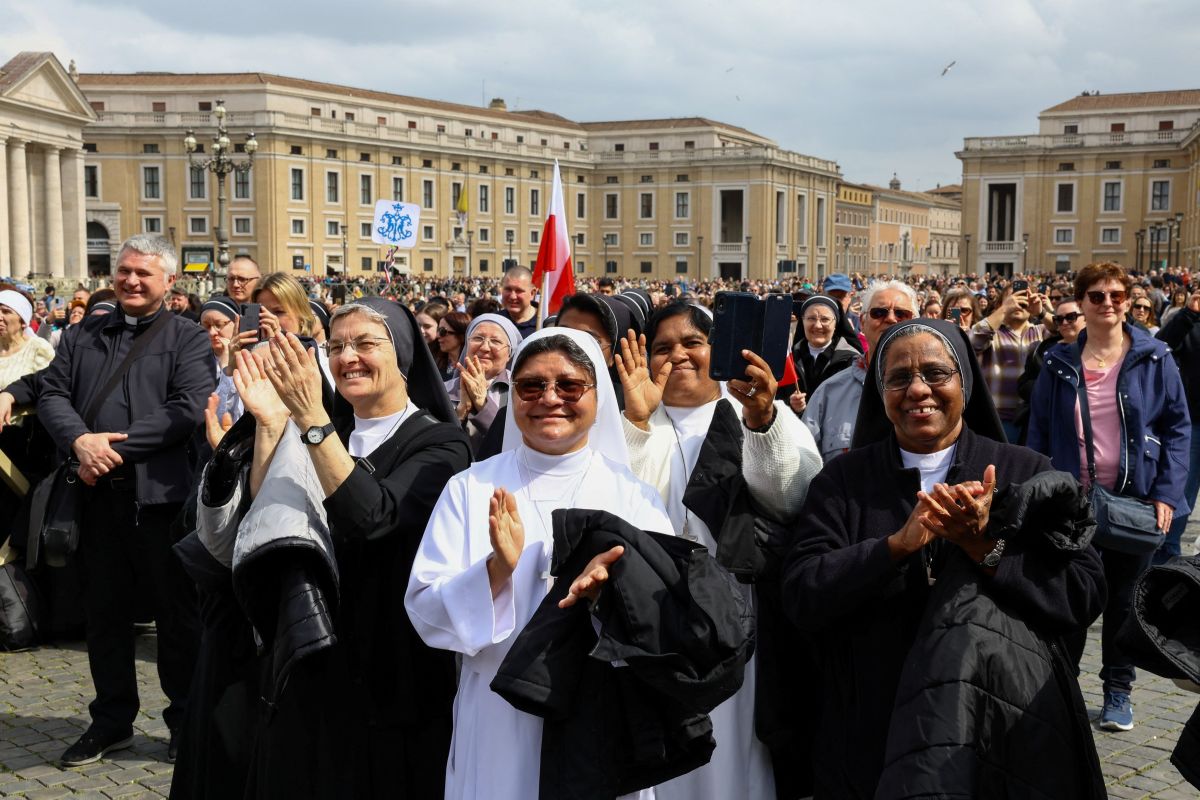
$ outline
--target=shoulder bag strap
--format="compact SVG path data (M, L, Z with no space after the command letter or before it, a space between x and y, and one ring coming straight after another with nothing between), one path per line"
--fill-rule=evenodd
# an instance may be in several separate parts
M1096 480L1093 437L1087 394L1086 380L1084 371L1082 346L1077 343L1080 358L1079 381L1077 387L1079 400L1079 404L1086 449L1088 474L1091 486L1095 486Z
M168 324L173 313L164 307L159 316L141 336L135 336L132 346L122 361L93 397L82 418L90 430L104 401L126 374L134 361L146 348L152 339Z

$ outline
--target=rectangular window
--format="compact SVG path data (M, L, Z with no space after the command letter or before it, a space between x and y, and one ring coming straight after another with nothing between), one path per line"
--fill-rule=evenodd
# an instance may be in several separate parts
M653 233L647 232L643 232L639 234L639 245L645 247L652 246L654 237Z
M530 189L530 207L529 212L531 216L540 216L540 189Z
M145 143L147 144L143 144L143 148L142 152L145 154L155 154L159 153L159 144Z
M654 215L654 195L651 193L641 193L639 199L639 218L644 219L652 219Z
M392 189L393 201L403 202L404 194L404 179L401 177L392 177Z
M605 181L606 184L615 184L619 183L619 176L606 176Z
M1161 169L1170 168L1171 164L1170 159L1157 159L1153 161L1153 168L1157 169Z
M360 176L360 205L374 205L374 200L372 185L372 176L364 174Z
M482 273L488 273L490 265L488 259L480 259L479 264L479 271Z
M291 232L293 236L303 236L305 232L305 220L293 218L291 221Z
M298 156L303 154L302 147L297 145L291 145L289 150L290 154Z
M291 200L296 201L303 201L305 196L304 193L304 170L299 168L291 168Z
M162 200L161 170L156 167L142 167L142 195L145 199L152 200ZM94 167L88 167L92 170L97 169Z
M326 150L326 158L333 159L338 158L338 150L330 148Z
M686 192L675 192L675 219L688 219L690 216L690 193Z
M203 235L208 233L208 219L205 217L189 217L189 233L195 235Z
M1066 228L1055 229L1055 244L1069 244L1073 243L1073 229Z
M1122 161L1106 161L1105 168L1107 170L1120 170L1122 166Z
M422 207L426 209L432 209L434 205L434 184L432 180L423 180L422 185Z
M478 195L478 211L482 214L486 214L490 213L490 196L489 187L486 185L480 185Z
M370 256L366 256L360 258L360 263L362 271L372 271L374 266L373 260Z
M423 271L428 272L432 272L434 268L434 260L431 258L423 258Z
M403 166L403 156L393 155L391 158L391 164L394 166Z
M819 197L816 202L816 243L817 247L825 247L825 198Z
M1069 172L1074 171L1075 167L1073 162L1062 162L1058 164L1058 171L1065 172Z
M485 227L481 227L478 232L478 238L479 242L484 243L490 242L490 229Z
M339 178L339 174L335 172L328 172L326 186L327 203L338 203L340 194Z
M1120 244L1120 228L1103 228L1101 231L1101 242L1107 244Z
M371 154L368 152L360 152L359 157L359 162L371 162Z
M581 247L585 246L586 242L586 237L585 233L581 232L576 234L575 238L577 246Z
M428 169L433 167L433 163L431 159L424 159L422 163L422 167Z
M234 235L249 235L251 232L251 218L247 217L234 217Z
M675 263L675 272L678 274L682 274L686 275L689 271L689 266L687 260L677 260Z
M586 215L586 195L581 192L577 193L576 204L576 215L578 219L584 219Z
M86 165L84 169L84 188L85 196L89 198L99 198L99 184L98 167L93 165Z
M166 102L152 102L152 112L159 113L166 112Z
M1075 210L1074 193L1074 184L1066 183L1057 185L1057 192L1056 213L1071 213Z
M539 244L539 240L540 232L537 230L530 230L530 243L535 245Z
M680 247L688 246L689 242L689 233L685 232L676 232L674 238L675 246Z
M605 219L609 219L614 220L619 218L619 209L618 194L614 193L605 194Z
M619 244L619 233L605 233L603 237L603 243L608 246L615 247Z
M340 236L340 223L336 220L327 220L326 224L327 228L327 237L335 237Z
M1071 135L1078 134L1078 124L1069 124L1064 126L1064 135Z
M1103 211L1108 212L1119 212L1121 209L1121 184L1118 182L1104 182L1103 193Z
M515 214L515 188L510 186L504 188L504 214L511 215Z
M234 199L239 200L246 200L250 199L250 173L246 170L235 170L234 175Z
M368 222L360 222L360 236L365 239L369 239L371 236L371 227L372 223Z
M649 142L649 150L654 151L659 150L659 142Z
M649 274L652 272L653 266L652 262L648 261L642 261L639 265L641 274Z
M1174 129L1173 120L1161 120L1158 124L1158 130L1163 131L1169 131Z
M653 175L643 175L639 178L641 183L653 183Z
M617 261L608 260L605 265L605 270L604 270L606 274L615 274L617 271Z
M807 196L803 194L797 194L797 218L798 222L797 233L797 244L801 246L807 245Z
M207 179L206 170L199 167L194 167L190 169L189 193L189 199L205 199L207 195Z
M1170 181L1152 181L1151 206L1151 211L1167 211L1170 207Z
M1110 128L1110 132L1121 133L1125 132L1125 123L1111 123Z
M143 217L143 231L146 233L162 233L162 217Z
M676 182L689 182L689 174L677 174L675 178Z
M422 236L423 240L428 241L432 241L434 238L434 226L430 225L424 225L422 228Z

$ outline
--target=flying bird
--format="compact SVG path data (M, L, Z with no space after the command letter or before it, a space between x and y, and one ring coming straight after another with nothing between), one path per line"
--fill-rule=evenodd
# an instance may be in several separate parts
M726 73L732 72L734 69L734 67L730 67L725 70Z
M949 63L941 72L940 77L944 77L956 64L957 62L956 60Z

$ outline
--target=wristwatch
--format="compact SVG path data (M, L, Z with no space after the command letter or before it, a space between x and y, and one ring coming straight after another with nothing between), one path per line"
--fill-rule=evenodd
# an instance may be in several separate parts
M994 568L999 564L1002 555L1006 546L1006 541L1002 538L996 540L995 547L988 553L984 557L978 564L978 566L988 568Z
M301 434L301 439L307 444L313 446L320 445L327 437L335 432L335 426L333 421L323 426L313 426L309 428Z

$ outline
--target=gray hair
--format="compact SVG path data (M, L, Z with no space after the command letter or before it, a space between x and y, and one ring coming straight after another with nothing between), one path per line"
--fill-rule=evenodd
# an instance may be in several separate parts
M381 324L388 332L389 339L391 336L391 332L386 319L384 315L373 309L363 304L357 303L351 303L335 309L330 318L329 328L331 332L334 324L338 319L357 314L362 315L371 321Z
M863 307L864 313L868 313L877 294L882 291L899 291L907 297L914 315L919 313L917 296L913 288L904 282L897 280L887 280L885 281L873 281L866 290L863 300Z
M118 253L118 262L126 251L131 251L146 255L159 257L165 274L170 275L176 274L178 267L178 256L172 243L162 235L158 234L141 233L133 235L123 242Z

